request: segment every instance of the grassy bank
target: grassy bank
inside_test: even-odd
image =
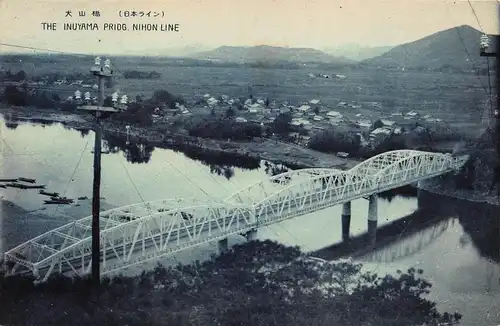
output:
[[[168,268],[159,267],[136,278],[117,277],[111,280],[105,279],[100,289],[92,288],[87,280],[52,279],[46,284],[35,286],[26,278],[0,278],[0,323],[8,325],[234,325],[409,325],[436,325],[447,322],[451,325],[460,319],[460,315],[441,314],[435,308],[435,304],[422,297],[432,286],[421,277],[422,271],[410,269],[406,272],[380,277],[375,274],[361,273],[361,265],[346,261],[327,263],[308,258],[296,248],[286,247],[270,241],[248,243],[234,247],[227,253],[204,263]]]
[[[495,191],[484,191],[480,192],[476,190],[466,189],[461,189],[457,188],[453,180],[448,179],[448,180],[440,178],[433,178],[433,179],[421,181],[418,185],[418,188],[435,194],[469,201],[474,202],[482,203],[486,203],[494,205],[500,205],[500,199]]]

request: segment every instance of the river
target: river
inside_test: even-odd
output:
[[[360,199],[352,203],[351,236],[359,246],[341,248],[341,207],[335,207],[282,222],[259,230],[258,238],[275,240],[287,245],[296,245],[306,252],[318,251],[317,255],[332,260],[342,252],[365,264],[365,268],[380,273],[393,272],[415,266],[424,270],[424,277],[434,284],[429,298],[436,301],[438,309],[451,312],[458,311],[464,315],[462,325],[492,325],[500,323],[500,282],[498,208],[482,204],[475,204],[410,190],[381,196],[378,200],[379,228],[376,246],[368,246],[357,240],[367,229],[368,200]],[[102,175],[101,192],[103,209],[145,201],[177,197],[222,198],[271,174],[263,162],[241,161],[221,162],[213,157],[193,159],[182,153],[139,144],[125,145],[125,140],[113,140],[108,147],[111,153],[102,155]],[[2,120],[0,124],[1,153],[0,178],[24,177],[36,179],[38,184],[46,184],[46,191],[59,193],[70,198],[91,197],[93,157],[92,151],[94,141],[92,132],[71,130],[59,124],[44,125],[27,123],[8,125]],[[47,230],[79,217],[90,215],[90,199],[78,200],[78,206],[43,206],[43,200],[48,198],[38,194],[38,190],[21,190],[14,188],[0,188],[3,212],[0,216],[0,252]],[[214,243],[178,254],[169,260],[173,263],[207,259],[216,249]],[[233,237],[229,243],[243,242],[241,237]],[[21,212],[17,207],[30,212]]]

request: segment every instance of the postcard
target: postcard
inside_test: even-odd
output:
[[[76,0],[0,0],[0,325],[463,325],[500,325],[500,119],[498,101],[499,6],[497,1],[406,0],[265,0],[243,1],[215,0]]]

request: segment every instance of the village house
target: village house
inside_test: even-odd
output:
[[[297,109],[297,110],[304,113],[308,111],[308,109],[309,111],[311,107],[308,105],[303,105],[301,106]]]
[[[372,131],[369,136],[370,140],[373,140],[380,136],[387,136],[391,134],[392,134],[392,129],[385,127],[381,127],[383,128],[378,128]]]
[[[368,119],[361,119],[357,121],[356,124],[361,127],[370,127],[372,126],[372,122]]]

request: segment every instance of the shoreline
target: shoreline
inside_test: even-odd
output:
[[[298,168],[324,168],[347,169],[351,168],[363,160],[352,158],[341,158],[334,155],[320,152],[284,142],[262,138],[246,142],[223,141],[196,137],[169,132],[168,130],[154,130],[154,126],[149,130],[141,127],[131,126],[129,136],[131,140],[146,141],[153,146],[168,149],[177,149],[181,147],[204,150],[212,154],[219,154],[223,153],[252,159],[265,160]],[[63,112],[58,110],[48,110],[42,111],[25,107],[10,107],[3,104],[0,107],[0,113],[5,119],[7,115],[20,122],[35,122],[59,123],[77,129],[92,129],[92,121],[79,114]],[[103,132],[118,136],[126,137],[127,133],[123,124],[115,122],[103,121],[101,125]]]
[[[184,152],[184,150],[201,150],[213,154],[227,154],[257,160],[266,160],[278,164],[283,164],[295,168],[329,168],[345,170],[352,168],[363,160],[352,158],[341,158],[334,155],[320,152],[280,141],[261,138],[246,142],[223,141],[196,137],[157,130],[148,130],[143,127],[131,126],[129,136],[132,141],[145,141],[156,147]],[[0,104],[0,113],[4,118],[8,115],[20,122],[36,122],[59,123],[77,129],[92,129],[92,121],[81,115],[57,110],[37,110],[31,107],[14,107]],[[451,189],[444,189],[444,185],[428,180],[419,183],[418,188],[436,194],[472,202],[483,203],[500,206],[500,199],[495,196],[487,195],[481,195],[465,190]],[[103,121],[102,126],[103,132],[115,136],[128,137],[123,124],[115,122]]]
[[[432,179],[420,181],[416,187],[416,188],[438,195],[452,198],[466,201],[476,203],[481,203],[488,204],[496,206],[500,206],[500,198],[493,195],[479,195],[471,191],[466,190],[454,189],[446,189],[444,184],[438,183]]]

